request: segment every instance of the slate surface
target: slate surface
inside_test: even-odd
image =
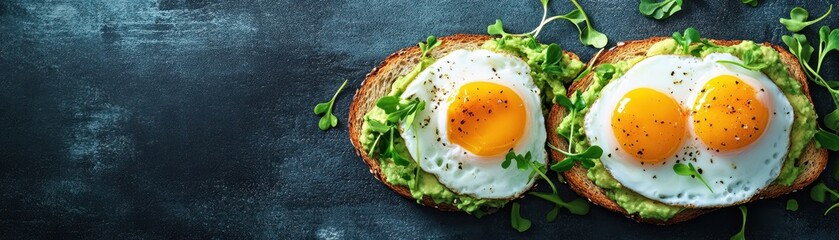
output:
[[[725,239],[739,230],[740,214],[735,208],[723,209],[684,224],[664,227],[639,224],[595,206],[588,216],[573,216],[564,211],[554,224],[540,219],[550,206],[532,198],[523,199],[524,213],[534,219],[534,228],[523,234],[510,229],[508,208],[481,220],[461,213],[439,212],[404,200],[373,179],[350,145],[345,124],[349,102],[366,73],[390,53],[415,43],[430,34],[481,33],[497,18],[503,19],[508,30],[522,32],[534,27],[541,12],[538,1],[384,1],[378,0],[302,1],[143,0],[37,1],[0,0],[0,232],[4,239],[59,238],[246,238],[269,239],[295,237],[330,239],[351,238],[617,238],[690,238]],[[667,35],[693,25],[706,37],[725,39],[751,39],[779,44],[781,35],[788,34],[777,21],[794,6],[802,4],[819,16],[832,1],[762,1],[757,9],[733,1],[685,1],[685,10],[665,21],[650,20],[637,13],[637,1],[581,1],[597,28],[608,35],[612,46],[616,41]],[[779,238],[836,238],[839,213],[821,216],[827,205],[812,202],[805,191],[791,195],[802,203],[799,212],[784,211],[786,197],[749,204],[747,236],[754,239]],[[329,98],[342,79],[350,79],[349,88],[339,96],[335,111],[341,120],[339,128],[326,132],[318,131],[312,106]],[[596,50],[581,45],[570,23],[551,23],[539,40],[558,43],[588,60]],[[811,87],[821,115],[834,108],[824,90]],[[827,57],[825,77],[839,79],[837,54]],[[551,13],[568,12],[572,6],[563,0],[551,4]],[[838,13],[823,21],[837,27]],[[566,198],[574,196],[566,187],[562,188]]]

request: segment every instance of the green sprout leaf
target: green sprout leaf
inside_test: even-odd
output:
[[[374,119],[370,119],[369,118],[368,123],[369,128],[375,132],[380,133],[386,133],[391,130],[391,126],[386,125],[386,124],[381,122]]]
[[[827,54],[832,51],[839,51],[839,29],[835,29],[831,30],[828,26],[824,26],[820,28],[819,33],[820,38],[819,45],[819,52],[817,65],[816,72],[820,72],[821,67],[824,59]]]
[[[817,22],[823,19],[829,15],[832,11],[833,5],[830,6],[826,13],[820,17],[810,21],[806,21],[809,17],[809,12],[805,9],[801,7],[796,7],[791,10],[789,19],[781,18],[780,23],[784,25],[789,31],[794,33],[800,31],[804,28]]]
[[[372,119],[368,119],[367,123],[369,128],[378,134],[369,153],[370,157],[375,153],[391,158],[394,163],[399,166],[409,166],[410,162],[407,157],[402,156],[396,148],[395,136],[398,132],[398,124],[402,122],[409,126],[413,125],[418,113],[424,110],[425,102],[418,99],[408,100],[402,100],[395,96],[388,96],[380,98],[376,103],[376,106],[381,109],[387,114],[386,121],[382,122]],[[382,144],[386,147],[381,149]],[[376,149],[380,149],[377,153]]]
[[[575,0],[570,0],[575,6],[577,8],[564,15],[560,15],[549,18],[544,21],[542,25],[546,24],[548,22],[558,19],[564,19],[574,24],[577,29],[578,29],[580,42],[584,45],[588,46],[592,46],[596,48],[603,48],[608,42],[608,37],[602,33],[593,28],[591,22],[579,3]],[[541,27],[536,29],[541,29]]]
[[[684,54],[690,54],[696,56],[698,55],[700,49],[696,49],[692,52],[690,48],[693,43],[700,43],[700,36],[697,30],[691,27],[686,29],[683,34],[677,32],[673,33],[672,37],[676,42],[682,49]]]
[[[602,148],[595,145],[590,147],[579,153],[570,153],[563,150],[557,148],[549,144],[548,146],[553,149],[565,155],[565,159],[551,166],[551,169],[557,172],[564,172],[570,170],[573,166],[575,162],[580,162],[584,168],[588,169],[594,166],[595,164],[592,159],[596,159],[601,157],[603,152]]]
[[[542,51],[542,47],[540,43],[534,38],[532,36],[528,36],[525,44],[528,48],[541,52]]]
[[[756,7],[758,4],[758,0],[741,0],[741,3],[748,5],[752,7]]]
[[[811,55],[814,51],[814,49],[807,39],[805,35],[799,34],[794,34],[791,36],[786,35],[782,36],[782,40],[788,47],[792,54],[793,54],[804,64],[810,61]]]
[[[505,157],[505,159],[502,163],[502,165],[501,165],[503,169],[507,169],[510,165],[512,160],[515,159],[516,154],[510,148],[510,150]]]
[[[514,202],[511,209],[511,226],[519,232],[524,232],[528,230],[531,226],[531,221],[521,216],[520,211],[520,207],[519,203],[515,202]]]
[[[680,163],[676,163],[673,167],[674,172],[678,175],[685,176],[689,176],[693,178],[695,178],[701,181],[713,194],[713,190],[704,179],[700,173],[697,170],[692,163],[688,163],[687,165]]]
[[[516,155],[511,148],[510,151],[505,155],[505,159],[502,163],[502,168],[506,169],[510,166],[513,159],[516,163],[516,168],[520,170],[528,170],[529,167],[531,167],[532,155],[530,151],[526,152],[526,154],[522,155]],[[532,178],[535,173],[538,169],[538,165],[542,164],[537,162],[536,165],[533,165],[533,173],[532,171],[528,180]]]
[[[551,222],[555,221],[558,215],[560,208],[558,205],[555,205],[548,213],[546,216],[546,220],[547,222]]]
[[[659,1],[653,0],[641,0],[639,6],[639,11],[645,16],[653,18],[659,20],[667,18],[671,16],[682,9],[683,0],[663,0]]]
[[[576,0],[571,0],[576,9],[564,15],[559,15],[547,18],[548,0],[541,0],[543,8],[543,13],[542,20],[536,28],[530,32],[521,34],[511,34],[504,31],[502,21],[498,18],[494,24],[488,25],[487,29],[487,33],[491,35],[499,35],[503,38],[510,36],[516,36],[520,37],[525,36],[537,37],[545,25],[550,22],[559,19],[564,19],[573,23],[578,30],[579,34],[580,42],[585,45],[600,48],[604,47],[608,42],[608,37],[604,34],[594,29],[588,17],[580,5]]]
[[[561,48],[557,44],[553,43],[547,47],[545,60],[542,64],[542,67],[545,72],[554,73],[561,73],[562,71],[561,65],[561,61],[563,57],[563,53]]]
[[[595,73],[599,80],[608,80],[612,79],[612,78],[617,71],[616,67],[614,65],[610,64],[601,64],[595,69]]]
[[[572,201],[568,202],[563,200],[556,194],[540,192],[531,192],[527,194],[529,194],[543,199],[553,203],[560,207],[568,209],[572,214],[577,215],[587,215],[590,209],[587,201],[582,198],[578,198]]]
[[[825,201],[827,193],[829,193],[832,195],[830,197],[832,201],[836,201],[839,197],[839,193],[829,188],[822,182],[819,182],[821,183],[815,185],[811,188],[810,195],[811,199],[814,201],[821,203],[825,203]]]
[[[747,214],[747,209],[746,207],[741,205],[739,208],[741,212],[742,218],[742,223],[740,231],[736,234],[731,237],[730,240],[745,240],[745,229]]]
[[[490,35],[500,35],[503,37],[509,36],[510,34],[504,31],[503,26],[502,20],[498,19],[497,18],[495,23],[491,25],[488,25],[487,29],[487,33]]]
[[[824,120],[825,124],[826,127],[834,131],[836,131],[839,127],[839,109],[832,111],[831,113],[826,115]]]
[[[376,106],[382,109],[387,113],[396,111],[399,103],[399,98],[395,96],[385,96],[387,97],[383,97],[377,101]]]
[[[598,158],[602,155],[603,151],[601,147],[597,146],[592,146],[582,151],[584,152],[574,154],[570,153],[566,155],[566,158],[583,159],[587,159]]]
[[[551,166],[551,169],[557,172],[565,172],[571,169],[573,166],[575,162],[574,159],[567,158],[558,163]]]
[[[434,48],[435,48],[441,44],[441,42],[437,41],[436,37],[432,35],[427,37],[426,43],[422,43],[422,42],[418,43],[419,47],[421,51],[421,56],[422,58],[426,58],[428,57],[428,53]]]
[[[822,147],[827,149],[831,151],[839,151],[839,136],[833,133],[822,130],[819,130],[815,135],[814,137],[818,144]]]
[[[554,101],[567,109],[574,109],[574,106],[571,100],[567,97],[563,95],[556,95]]]
[[[329,129],[337,126],[338,122],[337,117],[332,113],[332,109],[335,101],[339,93],[340,93],[347,83],[346,79],[332,97],[330,101],[317,104],[314,109],[314,113],[317,115],[323,115],[319,121],[318,125],[321,130],[325,131]]]
[[[789,199],[787,202],[786,206],[786,210],[791,211],[796,211],[799,209],[799,205],[797,200],[795,199]]]
[[[574,107],[573,109],[578,112],[583,110],[586,106],[586,104],[584,100],[581,95],[581,93],[580,91],[576,91],[574,97]]]

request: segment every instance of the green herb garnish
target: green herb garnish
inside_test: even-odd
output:
[[[789,199],[787,202],[786,206],[786,210],[791,211],[796,211],[799,209],[799,205],[796,199]]]
[[[674,172],[678,175],[685,176],[689,176],[693,178],[695,178],[701,181],[712,193],[714,192],[707,182],[704,179],[697,169],[691,164],[693,163],[688,163],[687,165],[680,163],[676,163],[673,167]]]
[[[533,166],[534,164],[537,166],[542,164],[535,162],[536,163],[531,162],[532,158],[531,152],[529,151],[524,155],[517,155],[512,150],[507,153],[504,160],[502,163],[502,168],[507,169],[510,165],[513,159],[515,160],[517,169],[522,170],[527,170],[529,166]],[[532,172],[528,180],[534,176],[535,172]]]
[[[816,132],[814,139],[818,142],[819,146],[827,149],[831,151],[839,151],[839,136],[833,133],[821,129]]]
[[[827,80],[819,74],[823,61],[827,54],[833,51],[839,51],[839,29],[831,29],[826,26],[822,26],[819,31],[819,50],[817,56],[817,63],[815,67],[811,66],[809,62],[815,50],[805,36],[801,34],[786,35],[782,36],[782,40],[787,46],[790,52],[797,57],[806,74],[810,80],[827,89],[831,96],[835,105],[839,106],[839,82]],[[834,133],[821,129],[816,133],[815,138],[819,147],[823,147],[833,151],[839,150],[839,137]],[[835,110],[825,117],[825,126],[829,129],[835,131],[839,130],[839,111]]]
[[[741,3],[748,5],[752,7],[756,7],[758,4],[758,0],[741,0]]]
[[[697,30],[691,27],[686,29],[683,34],[677,32],[673,33],[672,37],[676,43],[683,49],[683,54],[688,55],[699,56],[701,51],[705,48],[715,47],[718,45],[711,43],[706,39],[701,39],[699,34]],[[691,49],[692,44],[699,43],[695,48]]]
[[[545,72],[554,73],[562,73],[561,62],[563,55],[562,50],[559,45],[553,43],[547,46],[546,53],[545,61],[541,65]]]
[[[537,161],[532,160],[531,152],[527,152],[525,155],[517,154],[511,150],[509,151],[502,163],[502,168],[507,168],[512,165],[512,161],[516,161],[516,168],[523,171],[530,169],[531,171],[528,178],[528,181],[537,175],[546,181],[549,185],[552,191],[550,193],[544,192],[530,192],[529,194],[546,200],[555,204],[553,208],[546,214],[546,221],[552,222],[557,218],[559,210],[562,208],[568,209],[572,214],[579,215],[584,215],[588,213],[589,209],[588,203],[585,199],[579,198],[569,202],[562,200],[558,193],[556,186],[547,175],[548,173],[547,169],[544,164]],[[513,227],[517,229],[516,227],[516,223],[513,223]]]
[[[567,137],[568,141],[569,141],[567,150],[560,149],[548,143],[548,147],[565,155],[565,159],[551,166],[551,169],[558,172],[564,172],[570,170],[573,166],[575,162],[580,162],[583,167],[587,169],[594,166],[594,162],[592,159],[598,158],[602,155],[603,151],[600,147],[595,145],[585,149],[580,152],[574,152],[574,125],[572,125],[570,133]],[[572,122],[577,116],[578,112],[583,110],[586,106],[585,102],[582,98],[580,91],[576,91],[573,101],[565,96],[559,95],[555,96],[555,101],[559,104],[567,109]],[[600,68],[594,71],[598,74]]]
[[[747,214],[747,209],[746,207],[741,205],[739,208],[741,212],[742,216],[742,223],[740,231],[736,234],[731,237],[730,240],[745,240],[745,229]]]
[[[825,203],[827,193],[831,193],[831,200],[834,201],[838,199],[839,199],[839,193],[829,188],[822,182],[820,182],[812,187],[810,192],[810,196],[812,200],[820,203]]]
[[[441,44],[441,42],[438,42],[435,36],[431,35],[427,37],[427,39],[426,43],[422,43],[422,42],[418,43],[419,47],[421,51],[421,58],[427,58],[430,51]]]
[[[425,106],[425,102],[418,99],[406,100],[402,100],[395,96],[386,96],[377,101],[376,106],[384,110],[387,115],[385,123],[373,119],[369,119],[368,123],[371,130],[378,134],[368,155],[372,156],[378,146],[385,145],[385,149],[380,149],[379,154],[383,156],[389,156],[398,166],[405,166],[409,165],[408,158],[401,155],[395,148],[395,140],[394,135],[398,133],[398,123],[403,122],[411,127],[417,113],[422,111]]]
[[[826,13],[820,17],[810,21],[806,21],[809,17],[809,12],[805,9],[801,7],[796,7],[791,10],[789,19],[781,18],[780,23],[784,25],[788,30],[794,33],[800,31],[804,28],[817,22],[827,17],[831,13],[832,9],[832,5],[831,4]]]
[[[810,196],[812,200],[821,203],[825,203],[827,193],[830,193],[832,195],[830,197],[831,201],[836,201],[839,197],[839,193],[836,191],[827,187],[822,181],[818,184],[814,185],[810,192]],[[823,215],[827,215],[832,209],[839,207],[839,202],[836,202],[825,211]]]
[[[339,93],[340,93],[347,83],[347,80],[345,80],[333,96],[330,101],[317,104],[314,109],[314,114],[319,115],[324,114],[319,121],[318,125],[321,130],[325,131],[333,127],[337,126],[338,120],[336,116],[332,112],[333,106],[336,99]]]
[[[659,20],[667,18],[674,14],[682,9],[683,0],[663,0],[659,1],[655,0],[641,0],[639,6],[639,11],[645,16],[653,18]]]
[[[743,53],[742,62],[731,61],[725,60],[720,60],[716,63],[723,63],[736,65],[741,67],[747,69],[755,71],[759,71],[769,66],[769,63],[759,63],[754,55],[756,51],[749,49]]]
[[[511,209],[511,224],[513,228],[520,232],[522,232],[526,231],[530,228],[532,224],[530,220],[521,216],[520,211],[520,207],[519,203],[514,202]]]
[[[503,28],[503,22],[498,18],[495,23],[487,27],[488,34],[493,35],[501,35],[502,37],[515,36],[521,37],[526,36],[531,36],[535,38],[539,35],[543,27],[550,22],[559,19],[567,20],[574,24],[578,29],[580,42],[585,45],[597,48],[603,48],[608,42],[608,37],[602,33],[593,28],[591,22],[579,3],[575,0],[570,0],[576,9],[564,15],[559,15],[548,18],[547,15],[549,0],[541,0],[543,8],[543,13],[542,20],[538,26],[533,30],[529,32],[520,34],[511,34],[506,32]]]

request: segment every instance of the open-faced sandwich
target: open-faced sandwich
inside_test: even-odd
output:
[[[795,57],[781,47],[753,42],[701,39],[695,29],[687,29],[684,35],[677,33],[671,38],[659,37],[621,43],[613,48],[598,54],[588,65],[592,70],[569,88],[570,100],[582,102],[577,106],[554,104],[547,122],[548,127],[557,131],[549,135],[549,142],[558,148],[550,154],[555,161],[574,165],[563,173],[571,188],[594,203],[642,222],[668,224],[685,221],[718,208],[736,205],[764,198],[776,197],[803,188],[817,179],[827,163],[827,150],[816,148],[812,140],[817,128],[815,111],[808,92],[806,76]],[[581,151],[597,145],[603,152],[599,158],[574,162],[559,151],[573,153]]]
[[[533,186],[535,179],[533,168],[544,169],[549,160],[545,148],[547,133],[544,117],[549,111],[544,103],[550,103],[554,96],[565,94],[564,83],[568,83],[580,73],[584,65],[575,54],[563,52],[557,44],[543,45],[530,36],[493,38],[487,35],[469,35],[460,34],[437,39],[430,36],[426,43],[403,49],[391,55],[369,73],[355,96],[349,112],[349,134],[353,145],[374,176],[396,192],[421,204],[449,211],[463,211],[471,214],[480,215],[491,212],[518,197]],[[511,163],[510,157],[528,160]]]

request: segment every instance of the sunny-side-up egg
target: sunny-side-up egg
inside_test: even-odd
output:
[[[601,97],[593,103],[583,122],[588,141],[605,149],[600,161],[614,178],[624,186],[646,197],[669,205],[693,207],[715,207],[732,205],[748,200],[778,177],[789,143],[793,112],[788,100],[781,91],[766,75],[731,64],[717,63],[721,60],[742,62],[731,54],[716,53],[703,58],[667,55],[650,57],[639,62],[618,79],[612,81],[602,89]],[[710,190],[698,179],[676,174],[672,166],[679,163],[693,165],[710,186]]]
[[[518,196],[531,187],[534,182],[529,175],[530,171],[517,170],[514,163],[505,170],[501,164],[510,150],[523,155],[530,151],[533,159],[543,165],[546,161],[546,130],[540,104],[540,92],[530,75],[530,69],[526,62],[512,55],[485,50],[457,50],[439,59],[418,75],[400,97],[407,99],[417,98],[426,102],[426,108],[418,114],[413,126],[402,125],[401,134],[412,157],[418,159],[421,169],[436,176],[439,182],[454,192],[484,199],[508,199]]]

